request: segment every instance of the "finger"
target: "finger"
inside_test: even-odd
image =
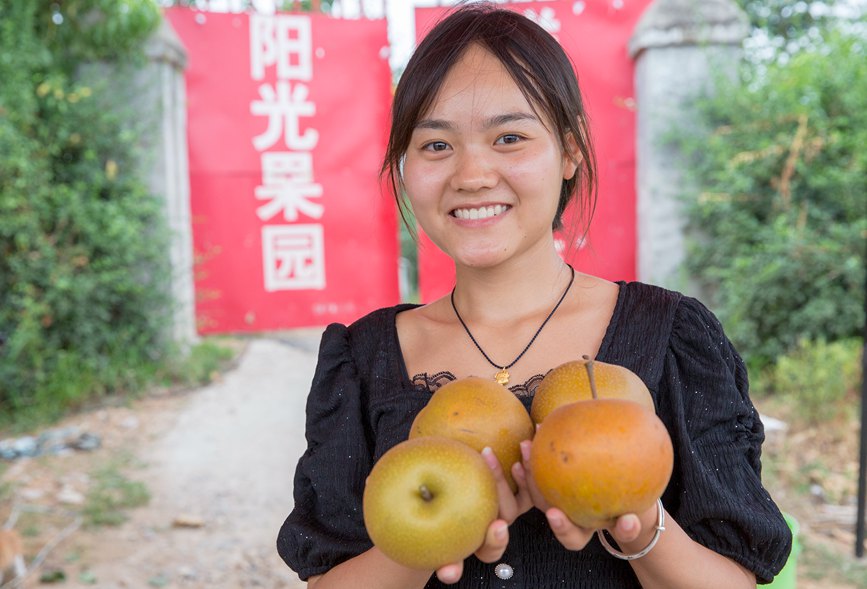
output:
[[[436,575],[440,581],[446,584],[453,584],[459,581],[462,575],[463,569],[463,562],[446,565],[436,570]]]
[[[533,476],[530,459],[530,453],[532,445],[532,441],[526,440],[520,443],[522,458],[522,465],[525,475],[525,479],[527,483],[527,488],[533,503],[536,507],[543,511],[547,511],[550,506],[539,491],[534,481]]]
[[[481,453],[483,458],[487,464],[494,476],[498,497],[499,513],[499,517],[510,523],[519,515],[516,499],[506,479],[499,460],[490,447],[484,447]]]
[[[617,518],[615,525],[610,531],[619,544],[627,543],[635,541],[641,533],[642,529],[640,518],[635,514],[626,514]]]
[[[556,508],[551,508],[546,511],[546,516],[550,526],[554,534],[562,545],[569,550],[579,550],[583,549],[592,537],[594,531],[581,527],[577,526],[569,520],[567,516],[560,510]]]
[[[518,513],[522,514],[529,510],[534,504],[533,499],[528,486],[528,479],[526,471],[521,463],[516,463],[512,465],[512,476],[516,483],[518,489],[515,497]]]
[[[523,464],[528,465],[530,461],[530,454],[532,446],[532,440],[525,440],[520,443],[520,447],[522,458]]]
[[[508,544],[508,525],[506,521],[500,519],[493,522],[488,528],[484,544],[475,554],[477,558],[483,562],[489,563],[498,560],[503,554]]]

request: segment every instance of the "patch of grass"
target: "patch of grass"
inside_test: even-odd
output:
[[[23,538],[38,538],[44,530],[44,522],[41,518],[40,515],[34,512],[24,511],[19,514],[19,517],[16,526]]]
[[[59,363],[52,376],[35,396],[33,404],[16,408],[15,412],[0,410],[0,437],[20,435],[56,422],[69,414],[103,404],[116,404],[131,400],[155,387],[191,388],[212,383],[237,355],[238,346],[235,340],[213,337],[203,339],[184,353],[178,351],[168,354],[165,358],[144,362],[120,351],[105,359],[98,379],[91,370],[73,361]]]
[[[14,488],[11,482],[5,481],[7,482],[0,482],[0,505],[6,505],[10,503],[14,492]],[[8,467],[4,464],[0,463],[0,479],[2,477]],[[0,524],[2,524],[1,520]]]
[[[162,383],[167,386],[178,386],[187,387],[202,386],[213,382],[221,371],[225,369],[237,353],[227,340],[219,338],[209,338],[202,340],[192,347],[187,355],[181,355],[167,362],[160,372],[159,377]]]
[[[813,541],[801,538],[802,550],[799,556],[798,567],[801,575],[812,580],[820,580],[838,584],[845,584],[855,589],[867,589],[867,562],[856,559],[853,555],[843,553],[820,541]]]
[[[127,510],[147,504],[150,499],[150,494],[147,488],[143,483],[129,479],[122,469],[131,461],[127,456],[114,460],[92,473],[91,478],[93,485],[88,493],[82,514],[86,525],[91,527],[120,525],[127,520]]]
[[[63,560],[68,563],[75,563],[81,561],[81,553],[78,548],[74,548],[64,556]]]

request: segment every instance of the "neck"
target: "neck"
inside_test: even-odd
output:
[[[571,277],[570,269],[552,248],[549,256],[537,256],[531,260],[512,260],[492,268],[474,268],[457,266],[456,270],[455,303],[464,319],[474,324],[507,324],[528,316],[547,314],[563,293]]]

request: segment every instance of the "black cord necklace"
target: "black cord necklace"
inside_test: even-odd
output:
[[[494,379],[501,385],[507,385],[510,379],[510,375],[508,369],[515,365],[530,348],[548,322],[557,310],[567,295],[574,281],[575,275],[575,270],[571,265],[567,264],[571,272],[570,280],[566,288],[554,307],[542,323],[526,346],[512,362],[506,365],[501,365],[494,362],[486,353],[479,344],[462,318],[456,307],[454,299],[455,287],[451,292],[450,298],[451,304],[456,316],[466,332],[479,351],[490,364],[500,370],[494,375]]]

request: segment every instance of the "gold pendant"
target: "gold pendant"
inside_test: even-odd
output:
[[[504,368],[498,372],[494,376],[494,378],[498,384],[505,386],[509,383],[510,376],[508,371]]]

